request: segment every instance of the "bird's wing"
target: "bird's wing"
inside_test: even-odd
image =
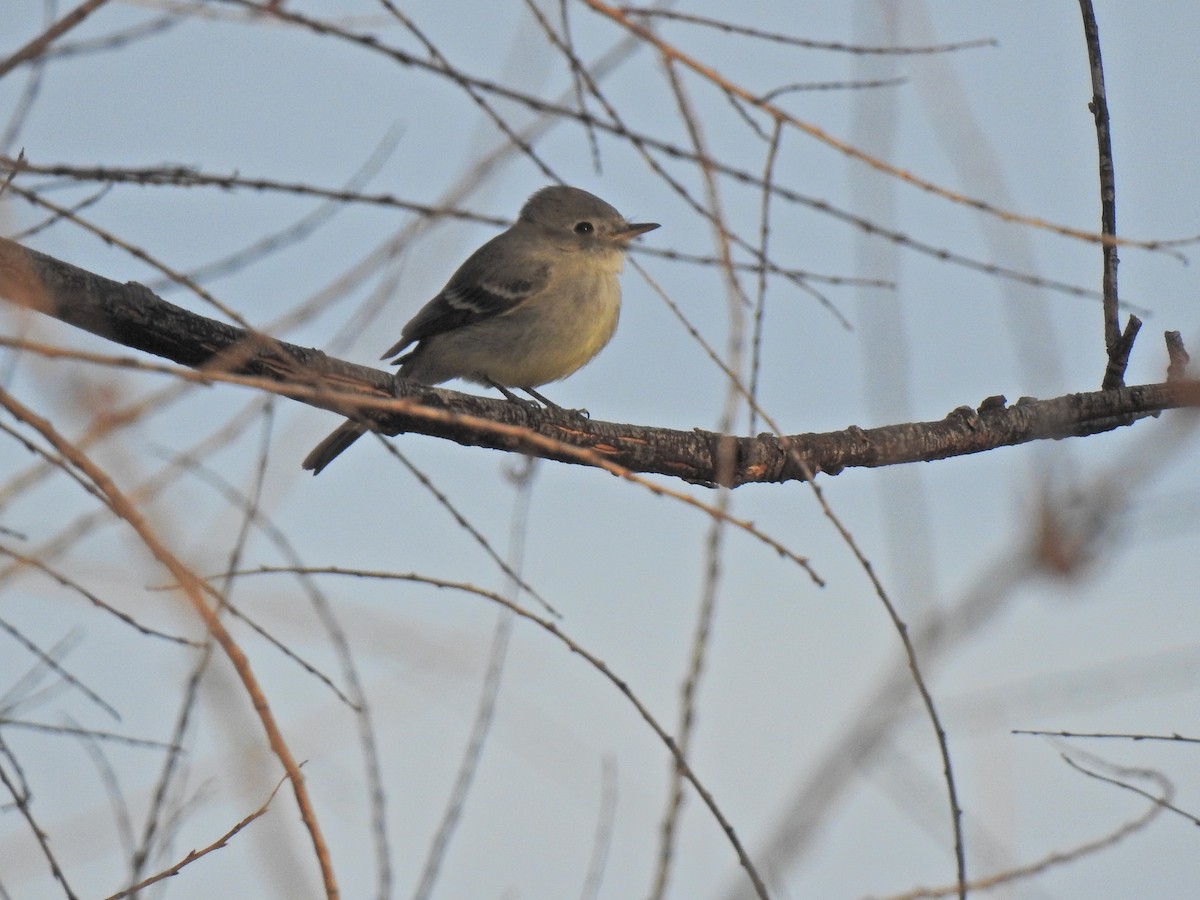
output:
[[[461,278],[461,271],[455,275],[441,292],[421,309],[405,327],[400,341],[380,358],[391,358],[412,343],[512,312],[547,284],[549,272],[549,265],[533,267],[524,265],[519,274],[505,272],[502,268],[481,279]]]

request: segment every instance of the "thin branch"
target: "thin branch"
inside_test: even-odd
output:
[[[587,107],[583,75],[586,69],[574,48],[569,16],[569,0],[559,0],[559,10],[562,32],[562,47],[571,67],[572,81],[575,101],[580,111],[587,114]],[[586,123],[585,128],[592,157],[593,169],[598,175],[602,170],[601,154],[595,127]],[[526,0],[529,10],[539,22],[548,35],[553,34],[553,30],[533,0]]]
[[[1092,98],[1088,106],[1093,115],[1097,137],[1101,212],[1101,233],[1106,236],[1116,236],[1116,202],[1115,169],[1112,150],[1110,118],[1108,109],[1098,28],[1091,0],[1079,0],[1088,55],[1092,90]],[[1131,315],[1123,333],[1119,324],[1118,267],[1118,248],[1115,243],[1105,242],[1102,248],[1103,269],[1102,276],[1103,310],[1105,345],[1108,359],[1102,385],[1105,390],[1122,386],[1130,353],[1142,321]]]
[[[12,107],[3,130],[0,134],[0,153],[7,154],[17,140],[28,119],[41,90],[47,63],[47,54],[41,54],[32,60],[31,69],[26,78],[26,82],[17,101]],[[47,2],[44,6],[46,17],[52,16],[55,11],[55,5]],[[4,187],[0,187],[0,197],[4,192]]]
[[[1112,153],[1110,124],[1097,23],[1091,0],[1079,0],[1088,57],[1092,94],[1088,107],[1094,117],[1098,150],[1098,155],[1102,234],[1109,235],[1116,234],[1115,171]],[[1105,245],[1103,249],[1103,304],[1105,343],[1110,353],[1119,339],[1117,277],[1118,260],[1115,246]]]
[[[50,867],[52,873],[61,886],[69,900],[77,900],[77,896],[71,888],[61,867],[49,844],[48,836],[37,823],[29,806],[29,794],[11,780],[3,764],[0,764],[0,780],[8,790],[17,808],[33,833]]]
[[[170,833],[164,822],[166,809],[176,777],[180,773],[184,752],[184,742],[195,712],[202,679],[212,658],[213,639],[210,634],[204,644],[183,686],[182,698],[173,728],[172,747],[164,759],[154,787],[140,838],[130,857],[130,880],[139,880],[156,848],[156,843],[160,833]]]
[[[1170,802],[1171,786],[1161,774],[1152,770],[1136,769],[1106,765],[1124,777],[1142,777],[1158,782],[1163,796],[1157,796],[1145,790],[1113,776],[1107,776],[1089,769],[1062,753],[1062,758],[1068,765],[1087,776],[1118,787],[1131,792],[1149,800],[1157,807],[1173,812],[1188,820],[1194,825],[1200,826],[1200,818],[1179,808]]]
[[[83,182],[100,182],[106,184],[131,184],[146,187],[214,187],[230,191],[235,189],[292,194],[348,204],[353,203],[403,210],[428,218],[449,218],[506,228],[513,223],[510,219],[485,215],[468,210],[406,200],[389,193],[364,193],[353,186],[359,179],[359,174],[344,188],[327,188],[307,183],[282,181],[275,179],[205,172],[189,166],[173,165],[143,167],[79,166],[62,163],[34,164],[22,159],[0,156],[0,168],[11,172],[48,176]],[[379,155],[377,150],[359,172],[369,173]]]
[[[68,690],[69,686],[65,680],[58,680],[47,683],[47,675],[54,670],[43,662],[37,660],[23,674],[0,695],[0,710],[9,715],[26,708],[36,708],[46,702],[50,696],[59,696]],[[51,658],[64,657],[78,644],[82,633],[82,629],[72,629],[52,646],[48,654]]]
[[[1135,742],[1146,741],[1161,741],[1195,743],[1200,743],[1200,737],[1187,737],[1174,733],[1167,735],[1136,733],[1114,733],[1096,732],[1086,733],[1062,731],[1042,730],[1012,729],[1009,733],[1017,735],[1049,736],[1067,738],[1118,739],[1127,740]]]
[[[1166,376],[1167,382],[1179,382],[1187,379],[1187,369],[1190,362],[1190,357],[1186,350],[1180,331],[1166,331],[1164,335],[1169,361]]]
[[[705,26],[729,33],[810,49],[827,50],[866,55],[922,55],[998,46],[997,40],[987,38],[929,46],[868,46],[811,40],[768,31],[734,23],[667,9],[650,8],[627,5],[618,8],[623,12],[643,17],[653,17]]]
[[[182,749],[169,743],[150,739],[133,737],[106,731],[69,725],[41,723],[19,719],[13,719],[0,714],[0,726],[7,728],[20,728],[49,734],[72,735],[103,741],[109,741],[127,746],[169,750],[173,751]]]
[[[48,49],[51,43],[76,26],[109,0],[83,0],[85,1],[52,25],[41,34],[21,47],[6,59],[0,61],[0,78],[16,67],[37,57]]]
[[[345,209],[346,205],[339,201],[327,198],[310,212],[278,231],[265,235],[227,255],[196,267],[185,274],[194,282],[200,283],[218,276],[229,276],[272,254],[309,237],[320,227]],[[348,180],[341,190],[354,195],[373,178],[390,158],[399,140],[400,128],[392,126],[361,166]],[[170,278],[164,277],[147,283],[152,290],[159,290],[173,283]]]
[[[146,20],[135,25],[106,34],[71,42],[65,42],[49,48],[38,57],[39,60],[61,60],[67,58],[122,49],[135,42],[159,35],[187,21],[185,17],[169,12],[155,18]]]
[[[74,687],[101,709],[118,721],[122,720],[119,712],[98,694],[64,668],[55,658],[53,654],[44,651],[7,621],[0,619],[0,630],[7,633],[45,666],[54,672],[68,684]]]
[[[749,384],[749,420],[748,431],[752,434],[756,429],[757,404],[759,393],[759,380],[762,357],[762,345],[766,307],[767,283],[767,270],[764,266],[759,268],[757,288],[754,305]],[[764,183],[760,208],[759,245],[763,260],[769,258],[768,247],[771,221],[770,208],[771,193],[769,187],[773,183],[775,164],[781,143],[782,125],[776,121],[771,137],[764,165],[763,179]]]
[[[132,854],[134,848],[133,823],[129,803],[122,791],[119,778],[100,741],[89,735],[83,733],[77,735],[77,739],[91,758],[99,778],[107,793],[117,835],[117,841],[127,855]]]
[[[79,594],[99,608],[111,614],[143,635],[156,637],[165,640],[198,648],[199,643],[183,637],[159,631],[143,625],[131,616],[111,606],[91,591],[38,559],[20,553],[0,544],[0,555],[8,556],[22,565],[36,569],[63,586]]]
[[[907,79],[898,77],[889,79],[850,81],[818,82],[803,82],[784,85],[771,89],[758,98],[766,104],[788,93],[818,91],[874,89],[878,88],[903,86],[907,83]]]
[[[198,859],[216,850],[224,848],[232,838],[252,822],[266,813],[275,796],[286,779],[278,783],[262,806],[241,820],[215,841],[202,849],[189,851],[185,857],[170,867],[106,898],[106,900],[120,900],[136,893],[153,884],[178,874],[186,866]]]
[[[186,288],[249,331],[252,327],[238,313],[184,274],[173,269],[160,261],[147,251],[121,238],[115,234],[81,217],[74,211],[47,200],[39,194],[14,185],[9,188],[16,194],[31,203],[44,208],[82,228],[108,244],[117,246],[137,259],[158,271],[168,279]]]

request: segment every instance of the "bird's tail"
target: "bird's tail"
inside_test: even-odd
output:
[[[347,420],[317,445],[306,457],[302,463],[302,469],[313,471],[314,476],[318,474],[331,462],[366,432],[365,427],[351,420]]]

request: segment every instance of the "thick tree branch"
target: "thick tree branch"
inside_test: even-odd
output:
[[[1023,398],[1009,407],[1002,396],[987,399],[976,410],[961,406],[940,420],[834,432],[734,437],[701,430],[684,431],[597,421],[568,412],[548,410],[408,382],[383,371],[360,366],[197,315],[165,301],[141,285],[110,280],[0,238],[0,296],[113,341],[218,376],[235,375],[267,380],[258,385],[308,404],[369,419],[382,434],[414,432],[446,438],[465,445],[521,452],[572,463],[607,462],[635,472],[663,474],[710,486],[730,468],[718,448],[733,446],[732,485],[805,479],[807,471],[835,474],[848,467],[875,467],[959,456],[1032,441],[1088,435],[1111,430],[1166,409],[1200,405],[1200,383],[1180,380],[1037,400]]]

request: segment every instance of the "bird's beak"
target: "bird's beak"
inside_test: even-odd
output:
[[[636,237],[640,235],[660,227],[660,223],[627,223],[624,228],[613,233],[613,238],[623,243],[627,243]]]

